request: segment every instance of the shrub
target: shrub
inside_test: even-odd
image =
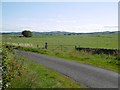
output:
[[[2,58],[2,88],[3,90],[10,86],[12,80],[17,76],[21,77],[19,76],[21,76],[23,72],[26,72],[25,68],[23,66],[23,60],[19,60],[21,59],[17,60],[19,59],[16,57],[15,53],[9,46],[7,47],[8,46],[4,47],[3,45]]]
[[[26,31],[22,31],[22,35],[26,37],[32,37],[32,32],[30,31],[24,30]]]

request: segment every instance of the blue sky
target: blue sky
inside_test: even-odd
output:
[[[116,2],[55,2],[15,2],[3,2],[2,5],[2,32],[14,32],[21,31],[25,29],[27,29],[33,31],[37,31],[41,32],[45,31],[60,31],[79,32],[90,32],[109,31],[115,31],[119,29],[117,29],[118,23],[118,3]]]
[[[3,2],[118,2],[120,0],[0,0]]]

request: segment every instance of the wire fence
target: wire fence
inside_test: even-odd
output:
[[[14,46],[30,47],[33,48],[42,49],[46,49],[52,51],[61,52],[59,51],[63,52],[67,52],[72,50],[76,50],[80,51],[83,50],[81,51],[91,52],[95,54],[101,54],[101,53],[113,55],[120,55],[120,50],[115,49],[111,49],[97,48],[87,48],[74,45],[48,45],[46,44],[42,45],[37,45],[39,44],[35,45],[27,43],[11,43],[7,42],[6,44]]]
[[[45,45],[44,43],[44,45],[40,45],[36,44],[37,45],[33,44],[35,45],[28,43],[14,43],[6,42],[5,44],[16,46],[27,47],[35,48],[42,49],[46,49],[53,51],[69,51],[75,49],[75,46],[73,45],[47,45],[47,49]]]

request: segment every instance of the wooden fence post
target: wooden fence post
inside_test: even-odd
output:
[[[47,49],[48,48],[47,41],[45,44],[45,49]]]

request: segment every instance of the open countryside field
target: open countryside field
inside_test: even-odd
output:
[[[118,78],[120,71],[120,44],[118,36],[120,35],[117,13],[120,15],[118,8],[120,8],[120,3],[116,2],[112,3],[105,0],[105,2],[80,2],[76,1],[72,2],[67,0],[66,1],[52,2],[48,1],[44,2],[43,1],[39,2],[36,1],[32,2],[28,0],[24,2],[20,0],[20,2],[10,2],[10,0],[2,0],[0,5],[2,12],[1,19],[2,21],[0,27],[1,30],[0,35],[0,56],[1,62],[0,67],[2,80],[0,77],[0,89],[4,90],[9,89],[16,89],[18,88],[23,89],[23,88],[27,89],[58,88],[81,88],[85,89],[90,88],[90,89],[105,88],[118,88]]]
[[[118,34],[91,34],[73,35],[32,35],[34,36],[30,38],[20,37],[18,36],[20,35],[11,35],[7,34],[9,35],[3,35],[3,43],[6,43],[17,46],[21,46],[23,48],[17,48],[23,50],[36,52],[49,55],[58,57],[63,58],[67,60],[71,60],[83,63],[90,64],[95,66],[100,67],[111,70],[118,72],[118,67],[119,63],[118,61],[118,57],[116,56],[101,54],[94,54],[81,51],[77,51],[75,50],[75,46],[94,48],[103,48],[114,49],[118,49]],[[45,42],[49,43],[48,44],[48,50],[44,49]]]
[[[3,42],[6,42],[20,44],[29,44],[34,47],[38,47],[37,46],[42,48],[42,46],[43,48],[46,41],[48,44],[48,49],[56,49],[56,47],[58,47],[62,45],[63,46],[65,46],[62,48],[70,49],[74,48],[74,46],[86,47],[93,48],[105,48],[114,49],[118,49],[118,34],[83,34],[81,35],[34,35],[33,37],[29,38],[25,38],[21,37],[21,38],[16,35],[3,35]]]
[[[118,49],[118,35],[116,34],[92,34],[72,35],[34,35],[31,37],[27,38],[23,37],[18,37],[21,35],[17,35],[7,34],[6,35],[2,35],[2,41],[3,45],[10,44],[8,45],[16,46],[16,49],[21,50],[34,52],[43,54],[47,54],[47,55],[56,57],[63,58],[66,60],[69,60],[86,64],[88,64],[102,68],[114,71],[115,72],[119,72],[118,69],[119,63],[120,65],[119,58],[119,57],[113,55],[99,54],[94,54],[82,51],[77,51],[75,50],[75,46],[85,47],[94,48],[103,48],[114,49]],[[17,71],[21,73],[20,78],[15,72],[14,74],[17,75],[13,78],[15,79],[9,79],[11,80],[11,84],[8,86],[11,88],[19,88],[28,87],[32,88],[34,87],[57,88],[77,88],[84,87],[82,83],[79,84],[67,77],[58,73],[57,72],[39,64],[35,62],[27,60],[28,59],[24,58],[22,60],[15,55],[10,52],[12,51],[7,51],[3,50],[5,59],[2,59],[6,62],[8,62],[8,67],[9,69],[9,64],[12,65],[12,63],[14,67],[17,67],[16,70]],[[8,75],[13,75],[13,73],[14,69],[11,73],[5,74],[6,75],[11,78],[12,77]],[[45,43],[47,42],[48,44],[48,49],[44,49]],[[6,80],[2,80],[7,83],[7,78],[4,79]],[[22,65],[21,67],[21,63],[25,63]],[[24,73],[28,73],[28,75],[26,74]],[[9,49],[9,48],[10,47],[6,48]],[[11,60],[10,61],[10,62],[7,61]],[[16,65],[13,64],[16,63]],[[27,76],[30,75],[30,77]],[[26,82],[23,81],[26,80]]]

